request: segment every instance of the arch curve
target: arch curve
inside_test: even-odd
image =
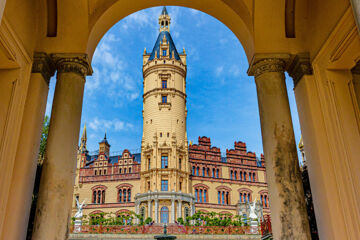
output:
[[[98,43],[108,30],[120,20],[131,14],[144,9],[168,4],[174,6],[178,6],[192,8],[201,11],[210,15],[217,19],[229,28],[237,37],[243,46],[249,62],[254,52],[253,22],[251,17],[250,10],[243,0],[212,0],[204,4],[202,0],[194,0],[190,1],[178,0],[168,0],[164,1],[154,0],[139,0],[135,2],[131,0],[123,0],[121,1],[112,1],[105,4],[103,1],[98,1],[91,7],[92,11],[89,17],[89,35],[86,50],[86,52],[91,59]]]

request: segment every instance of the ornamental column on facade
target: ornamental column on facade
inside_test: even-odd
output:
[[[310,239],[310,234],[302,184],[295,140],[284,74],[286,63],[289,57],[288,55],[281,55],[277,56],[263,57],[254,60],[249,69],[248,74],[255,77],[257,92],[260,117],[263,144],[266,161],[266,175],[269,188],[270,198],[274,200],[270,204],[274,239]]]
[[[143,58],[143,85],[144,89],[143,100],[143,132],[141,148],[141,194],[135,195],[135,202],[141,202],[146,196],[154,200],[158,199],[158,208],[155,207],[155,221],[169,220],[172,224],[175,220],[175,205],[171,202],[181,198],[188,202],[192,199],[191,189],[189,183],[189,179],[190,171],[188,157],[188,145],[186,127],[187,110],[186,109],[186,76],[187,70],[185,49],[180,55],[178,52],[170,34],[170,18],[165,7],[164,7],[159,17],[159,34],[151,53],[144,51]],[[159,213],[162,208],[164,216]],[[158,215],[160,214],[160,219],[157,219]]]
[[[43,166],[38,200],[33,235],[32,239],[36,240],[49,239],[63,239],[67,237],[70,218],[73,188],[75,174],[77,145],[79,136],[80,124],[85,80],[85,76],[92,73],[90,65],[86,54],[53,54],[52,58],[55,64],[57,71],[57,80],[52,109],[47,146],[47,157],[44,161]]]

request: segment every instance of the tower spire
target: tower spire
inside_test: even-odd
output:
[[[168,14],[166,7],[164,6],[161,13],[159,17],[159,24],[160,26],[159,30],[160,32],[165,31],[169,32],[170,30],[170,25],[171,19],[169,15]]]
[[[86,147],[87,141],[87,135],[86,126],[86,122],[85,122],[83,130],[81,139],[80,150],[81,152],[85,152],[87,151]]]

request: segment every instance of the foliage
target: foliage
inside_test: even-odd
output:
[[[39,158],[39,163],[42,163],[45,157],[47,142],[48,134],[49,130],[50,120],[49,116],[46,115],[44,119],[43,125],[40,142],[40,146],[38,158]]]
[[[231,214],[226,214],[211,212],[206,212],[197,211],[193,216],[189,216],[184,219],[179,217],[177,220],[178,224],[186,226],[218,226],[222,227],[235,226],[248,226],[247,221],[243,219],[243,217],[238,215],[234,216]],[[113,213],[100,213],[90,214],[89,216],[83,215],[83,224],[88,223],[91,225],[116,226],[133,225],[136,223],[135,219],[138,219],[138,225],[141,226],[151,224],[153,221],[153,219],[149,217],[144,220],[143,216],[140,215],[133,212],[128,212],[124,213],[120,213],[116,215]]]

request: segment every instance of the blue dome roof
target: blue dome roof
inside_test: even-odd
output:
[[[169,44],[169,48],[170,58],[173,58],[172,54],[173,54],[174,51],[174,57],[176,60],[180,60],[181,61],[180,57],[173,41],[171,36],[169,32],[165,31],[163,31],[159,33],[159,34],[155,44],[150,56],[148,60],[149,61],[153,60],[155,57],[155,52],[157,52],[157,55],[159,58],[160,54],[160,44],[165,35],[165,37]]]

